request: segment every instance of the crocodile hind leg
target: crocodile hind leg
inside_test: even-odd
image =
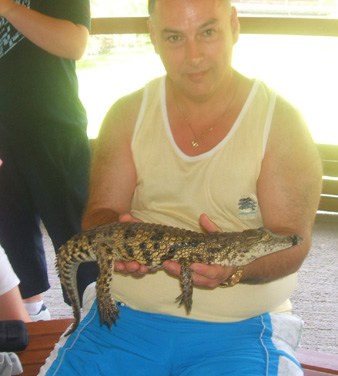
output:
[[[62,284],[66,291],[71,303],[74,318],[74,322],[64,335],[67,336],[74,332],[80,323],[81,315],[80,301],[77,290],[77,279],[76,281],[77,272],[80,262],[64,262],[61,260],[61,256],[57,255],[57,262],[60,279]]]
[[[112,251],[107,247],[101,245],[99,253],[98,262],[100,270],[96,285],[97,299],[98,309],[99,309],[101,325],[107,324],[110,329],[113,323],[115,324],[119,314],[119,310],[113,297],[111,293],[111,285],[113,277],[114,263],[114,257]]]
[[[176,302],[178,302],[179,306],[184,305],[186,309],[187,313],[190,313],[192,306],[193,282],[192,284],[192,272],[189,265],[181,264],[180,284],[181,286],[182,293],[176,298]]]

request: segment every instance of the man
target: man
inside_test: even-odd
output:
[[[86,132],[87,120],[85,111],[78,97],[78,86],[75,68],[75,60],[80,58],[85,49],[89,33],[90,19],[89,0],[40,1],[36,0],[0,0],[0,155],[4,163],[0,173],[0,242],[21,282],[20,289],[28,310],[33,320],[49,319],[50,315],[43,303],[42,293],[49,288],[47,270],[39,221],[42,219],[56,250],[80,229],[81,216],[87,197],[87,180],[89,160],[89,146]],[[80,290],[84,290],[87,284],[96,279],[96,267],[93,273],[86,265],[84,274],[80,273],[79,282]]]
[[[116,263],[112,294],[120,302],[120,318],[112,330],[100,326],[95,303],[80,327],[63,346],[48,375],[57,370],[60,375],[81,374],[81,360],[91,351],[88,372],[113,372],[117,375],[212,375],[302,375],[302,370],[295,357],[301,329],[301,320],[291,314],[289,298],[296,284],[296,274],[310,248],[312,226],[316,213],[321,185],[321,169],[316,150],[301,117],[295,109],[261,82],[245,78],[231,67],[232,50],[239,33],[239,22],[234,8],[225,0],[154,0],[149,2],[149,24],[151,39],[166,68],[167,75],[148,84],[145,88],[119,100],[106,115],[100,134],[92,168],[89,203],[82,222],[85,229],[115,221],[142,221],[173,225],[197,231],[237,231],[264,226],[276,233],[284,234],[299,233],[304,239],[302,244],[254,261],[243,269],[216,265],[191,264],[194,287],[193,309],[188,316],[183,308],[178,308],[172,298],[178,290],[179,263],[167,261],[161,271],[150,273],[145,266],[134,262]],[[220,288],[227,281],[232,287]]]

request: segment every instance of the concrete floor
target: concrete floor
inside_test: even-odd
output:
[[[310,349],[338,355],[338,241],[338,216],[332,216],[318,215],[314,228],[313,244],[312,249],[308,257],[304,263],[299,273],[299,282],[298,287],[293,295],[292,300],[294,307],[294,313],[298,314],[304,321],[304,329],[302,343],[302,347],[306,349]],[[55,271],[54,264],[54,253],[48,236],[45,236],[45,240],[47,257],[51,287],[45,294],[45,301],[51,312],[53,318],[63,318],[72,316],[71,309],[63,301],[61,293],[59,280]]]
[[[314,229],[313,243],[311,251],[301,268],[299,275],[299,282],[298,287],[292,298],[295,313],[302,317],[304,321],[304,330],[303,334],[302,347],[330,353],[338,354],[338,216],[318,216]]]

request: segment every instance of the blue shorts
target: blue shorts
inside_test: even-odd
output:
[[[250,319],[233,323],[214,323],[136,311],[125,306],[120,306],[120,316],[116,325],[111,330],[106,326],[100,326],[99,317],[95,300],[92,307],[75,332],[68,337],[62,337],[38,375],[48,375],[73,376],[77,375],[152,376],[219,376],[223,375],[242,376],[275,376],[279,375],[292,376],[304,375],[301,367],[295,356],[295,350],[298,344],[302,323],[299,318],[290,314],[266,314]]]

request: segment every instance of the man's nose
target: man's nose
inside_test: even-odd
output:
[[[195,66],[199,65],[202,62],[203,58],[203,53],[199,42],[195,40],[191,40],[187,42],[186,49],[186,58],[189,63]]]

